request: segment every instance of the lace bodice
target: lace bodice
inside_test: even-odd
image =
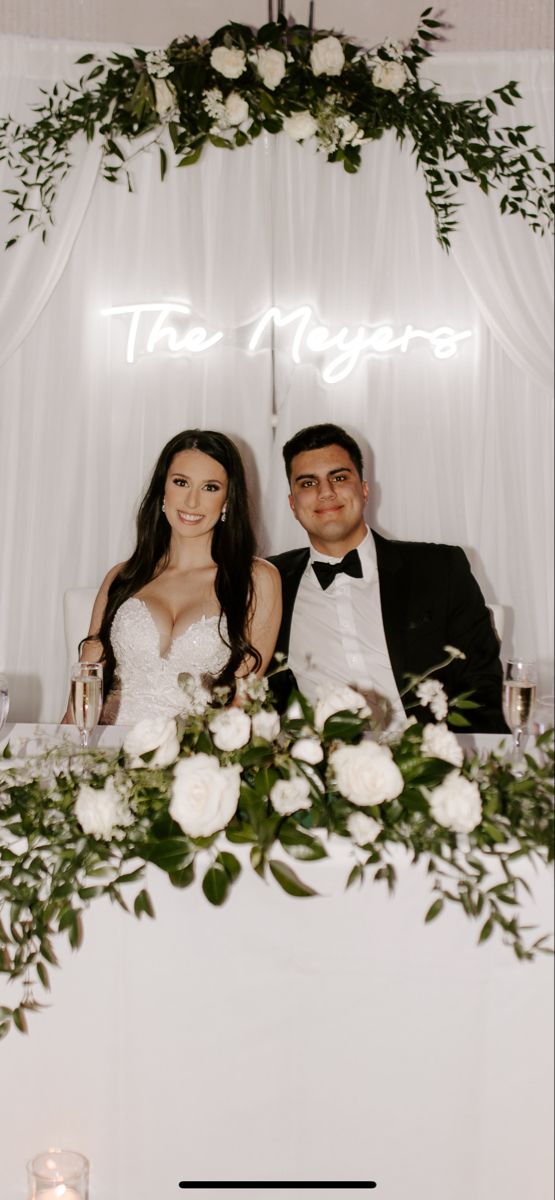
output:
[[[196,683],[195,698],[207,700],[209,694],[201,686],[201,677],[206,674],[218,675],[228,661],[229,649],[223,642],[218,629],[219,616],[204,617],[191,625],[173,640],[166,655],[160,655],[159,633],[148,606],[143,600],[134,597],[125,601],[117,611],[112,625],[111,638],[121,693],[116,723],[131,725],[146,717],[174,716],[191,708],[191,702],[178,682],[178,674],[188,672]],[[221,623],[223,636],[228,633],[224,617]]]

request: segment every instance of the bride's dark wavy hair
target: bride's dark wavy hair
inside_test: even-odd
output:
[[[244,469],[238,450],[223,433],[194,429],[179,433],[166,444],[160,454],[138,512],[136,549],[110,585],[103,619],[97,635],[103,646],[105,696],[109,694],[113,683],[116,665],[111,640],[111,628],[116,613],[122,604],[163,571],[169,560],[171,527],[162,510],[166,480],[173,458],[182,451],[196,449],[218,462],[227,473],[228,487],[225,522],[219,520],[213,530],[211,553],[216,566],[215,592],[221,609],[219,632],[230,651],[228,662],[213,684],[230,686],[234,691],[234,676],[241,662],[246,656],[253,660],[253,669],[257,671],[261,662],[260,654],[248,640],[247,627],[253,599],[252,570],[255,548],[255,539],[249,515],[248,497]],[[225,615],[227,625],[227,638],[223,637],[220,623]]]

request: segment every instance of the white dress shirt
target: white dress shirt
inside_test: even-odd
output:
[[[343,573],[339,573],[327,589],[322,588],[312,567],[314,560],[336,564],[339,558],[320,554],[311,547],[309,560],[298,589],[293,612],[288,660],[301,691],[314,703],[318,690],[347,684],[360,690],[373,691],[387,698],[393,706],[395,718],[403,720],[405,715],[391,666],[383,626],[375,544],[369,528],[358,549],[363,574],[361,578],[353,578]]]

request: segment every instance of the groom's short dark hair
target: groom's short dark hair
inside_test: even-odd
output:
[[[283,448],[283,453],[288,481],[291,482],[291,467],[293,458],[302,452],[324,448],[331,445],[338,445],[348,453],[361,479],[363,478],[363,463],[361,450],[355,440],[341,427],[332,423],[324,423],[309,426],[302,429],[286,442]]]

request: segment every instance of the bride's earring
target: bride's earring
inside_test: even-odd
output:
[[[226,519],[226,508],[225,506],[222,510],[220,518],[221,523],[224,523]]]
[[[165,501],[163,501],[162,504],[161,509],[162,513],[164,513],[165,515],[166,510],[165,505]]]

